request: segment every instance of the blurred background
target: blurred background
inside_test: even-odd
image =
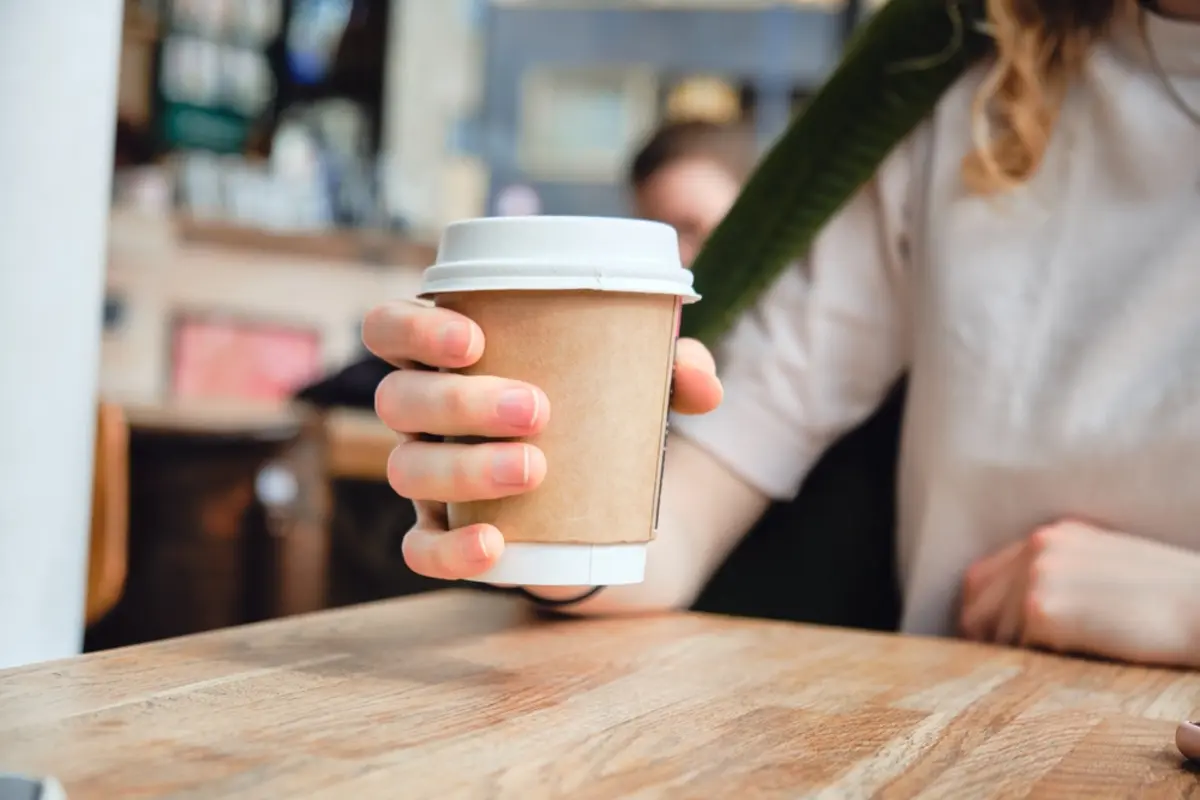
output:
[[[383,299],[411,296],[446,223],[467,216],[532,214],[628,215],[639,211],[629,172],[634,155],[662,125],[693,122],[743,133],[755,154],[768,146],[835,65],[847,37],[877,2],[712,0],[129,0],[124,3],[103,323],[88,598],[88,649],[97,649],[427,589],[434,586],[403,569],[398,544],[413,512],[386,487],[384,468],[395,437],[376,423],[369,406],[381,367],[362,353],[358,331],[363,312]]]

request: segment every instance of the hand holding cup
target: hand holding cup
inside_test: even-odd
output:
[[[605,333],[587,328],[587,314],[594,324],[624,312],[623,322],[608,327],[608,339],[639,324],[659,337],[674,335],[661,326],[675,324],[667,317],[630,306],[653,295],[618,292],[517,292],[500,303],[473,303],[497,292],[441,292],[439,301],[450,307],[431,307],[419,302],[396,302],[373,309],[364,323],[363,340],[372,352],[401,368],[382,382],[376,396],[376,412],[389,427],[405,436],[388,461],[388,479],[397,492],[416,501],[419,523],[404,539],[406,563],[419,574],[446,579],[486,577],[502,559],[507,541],[491,519],[526,541],[513,546],[545,550],[543,539],[571,545],[570,525],[581,523],[569,505],[578,501],[600,517],[620,504],[603,505],[601,496],[574,488],[569,495],[549,489],[538,499],[543,508],[548,501],[556,531],[520,529],[548,527],[530,509],[504,502],[542,486],[550,468],[543,446],[557,448],[555,462],[578,473],[578,435],[593,427],[591,439],[618,437],[635,422],[600,418],[594,411],[612,416],[615,378],[626,384],[625,372],[616,373],[612,358],[597,367],[595,357],[581,374],[593,381],[581,396],[571,358],[585,358],[580,345]],[[672,408],[681,413],[705,413],[719,404],[721,393],[710,354],[698,341],[680,340],[674,348]],[[559,336],[570,339],[570,328],[562,328],[564,314],[582,325],[586,335],[556,344],[546,357],[558,358],[556,368],[539,380],[521,363],[528,341],[558,326]],[[628,463],[644,472],[646,436],[660,421],[642,419],[641,458]],[[600,533],[601,544],[643,538],[638,530]],[[553,438],[554,395],[570,427],[560,427]],[[638,356],[623,346],[607,350],[634,366]],[[596,540],[597,531],[580,529],[583,540]],[[617,528],[631,528],[617,512],[613,511]],[[653,491],[642,475],[634,489]],[[451,526],[446,503],[459,510]],[[514,324],[537,328],[514,335]],[[596,464],[596,479],[602,481],[605,464]],[[606,460],[625,458],[628,447]],[[563,452],[569,438],[572,452]]]

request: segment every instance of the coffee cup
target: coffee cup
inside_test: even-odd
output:
[[[541,448],[548,464],[544,482],[533,491],[506,498],[449,504],[447,511],[451,528],[480,523],[494,524],[505,536],[507,547],[492,569],[474,579],[488,583],[542,586],[632,584],[644,580],[647,547],[657,527],[675,346],[682,305],[696,300],[691,273],[680,264],[677,235],[671,227],[654,222],[615,218],[529,216],[475,219],[452,224],[443,232],[436,263],[424,272],[420,295],[470,318],[482,329],[486,342],[482,358],[462,373],[497,376],[527,382],[543,389],[550,402],[549,417],[541,433],[520,440]]]

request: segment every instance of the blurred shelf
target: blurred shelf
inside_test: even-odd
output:
[[[269,442],[289,439],[297,435],[309,420],[321,419],[327,448],[325,469],[329,478],[381,482],[386,482],[388,457],[400,440],[398,435],[382,424],[373,412],[362,410],[335,408],[323,412],[303,405],[251,403],[232,401],[198,400],[160,404],[122,404],[131,429],[141,433],[224,439],[241,439]]]
[[[124,410],[131,429],[146,433],[248,439],[263,441],[286,440],[296,435],[301,429],[305,418],[303,410],[287,404],[255,403],[235,401],[190,400],[155,404],[124,404]]]
[[[218,221],[201,220],[180,215],[175,221],[175,232],[181,242],[291,256],[304,256],[324,260],[385,266],[426,267],[436,259],[436,246],[381,232],[353,231],[335,231],[316,233],[293,233],[277,232]]]
[[[231,439],[264,442],[285,441],[297,436],[310,421],[320,420],[327,448],[325,470],[330,479],[386,482],[388,457],[400,440],[398,435],[382,424],[373,412],[338,408],[322,411],[300,404],[279,404],[208,400],[192,400],[152,404],[121,403],[131,429],[139,433],[227,440]]]

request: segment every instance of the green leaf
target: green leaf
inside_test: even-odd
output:
[[[712,344],[767,289],[788,265],[806,254],[820,230],[874,174],[888,155],[928,116],[944,93],[973,63],[990,50],[990,39],[979,30],[982,16],[979,0],[889,0],[852,38],[836,71],[760,162],[731,209],[703,247],[693,266],[696,288],[704,299],[684,312],[681,333]]]

